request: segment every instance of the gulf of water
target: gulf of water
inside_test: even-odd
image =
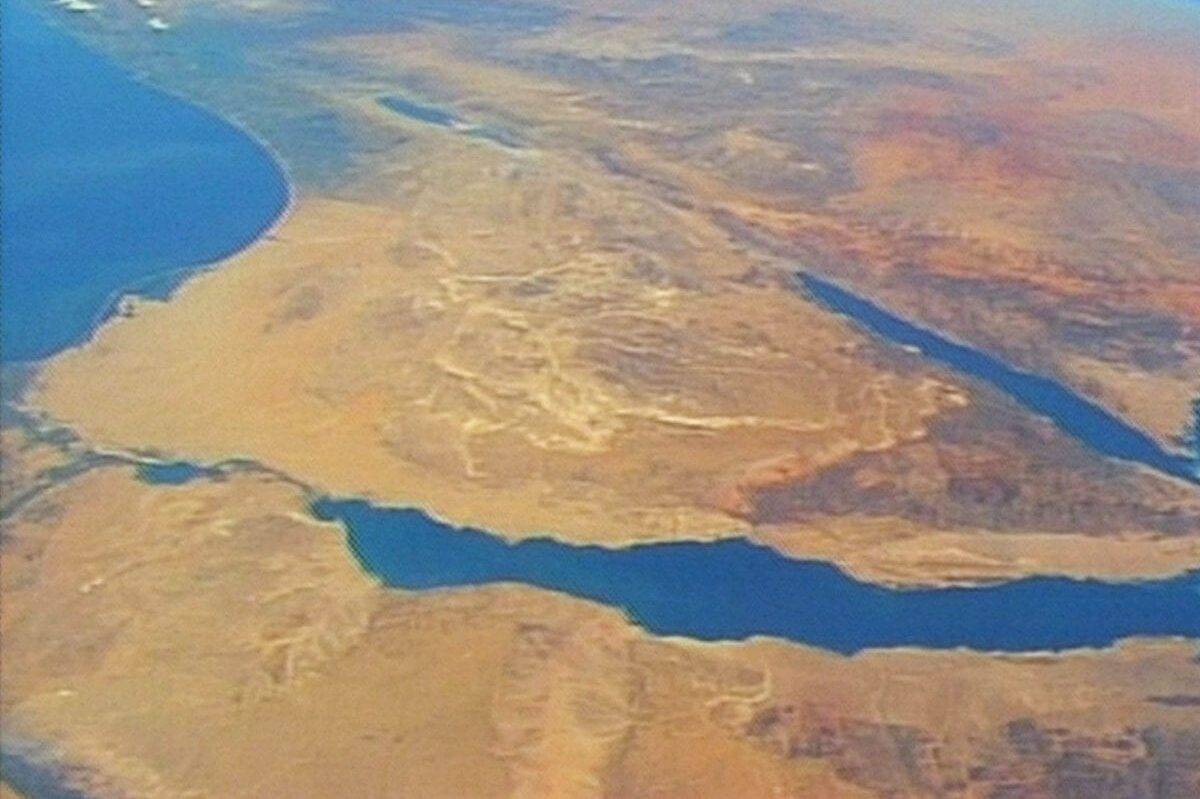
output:
[[[986,651],[1035,651],[1106,646],[1129,636],[1183,636],[1200,639],[1200,572],[1165,580],[1117,583],[1039,576],[978,588],[895,589],[863,582],[826,563],[791,559],[744,539],[654,544],[617,548],[571,545],[547,539],[510,543],[488,533],[448,526],[416,510],[382,508],[363,501],[322,499],[312,506],[316,517],[345,525],[352,548],[364,567],[388,585],[415,590],[507,583],[530,585],[596,601],[623,610],[632,620],[653,633],[718,641],[768,635],[848,654],[865,649],[910,646],[941,649],[962,647]]]
[[[1050,420],[1063,431],[1104,456],[1140,464],[1173,477],[1200,484],[1200,462],[1196,455],[1169,451],[1145,433],[1058,381],[1015,368],[984,351],[956,341],[909,321],[879,305],[854,294],[838,284],[809,273],[801,273],[798,278],[811,296],[830,310],[845,316],[887,342],[914,348],[925,357],[967,377],[981,381],[1006,394],[1031,411]]]

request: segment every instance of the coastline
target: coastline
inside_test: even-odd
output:
[[[135,450],[88,441],[71,428],[53,421],[36,406],[22,406],[42,435],[67,431],[84,450],[76,450],[76,458],[94,458],[98,467],[117,461],[138,467],[186,467],[199,479],[225,479],[237,473],[253,472],[293,485],[313,502],[324,497],[365,502],[378,510],[413,511],[439,525],[456,530],[473,529],[510,544],[539,540],[618,551],[640,546],[679,543],[717,543],[741,540],[768,548],[782,558],[830,565],[856,581],[898,589],[968,588],[1002,584],[1030,578],[1061,578],[1117,584],[1132,584],[1168,580],[1193,572],[1200,561],[1200,543],[1163,539],[1147,533],[1117,538],[1093,538],[1081,535],[1000,533],[977,530],[912,530],[893,540],[886,538],[878,542],[844,541],[825,532],[822,525],[738,529],[732,522],[725,531],[695,532],[687,535],[610,533],[581,540],[578,535],[550,529],[517,530],[495,526],[487,517],[461,512],[442,513],[435,504],[381,498],[368,494],[331,490],[278,467],[262,463],[249,453],[224,453],[222,457],[204,461],[155,448]]]
[[[298,189],[290,166],[274,145],[239,118],[219,111],[176,90],[153,81],[146,73],[132,69],[103,48],[98,47],[74,26],[60,19],[66,12],[59,13],[40,4],[16,0],[5,0],[5,3],[23,3],[25,12],[69,39],[73,46],[109,63],[123,74],[124,79],[151,93],[196,110],[206,118],[242,137],[259,151],[264,161],[272,166],[284,197],[277,211],[243,242],[234,244],[216,255],[139,277],[110,291],[87,325],[85,333],[75,342],[42,356],[23,360],[3,360],[3,368],[27,368],[30,372],[21,388],[23,392],[47,363],[65,353],[80,349],[87,345],[105,325],[139,303],[168,301],[187,282],[251,251],[273,235],[286,223],[296,205]],[[159,297],[142,289],[153,283],[164,283],[167,290]]]
[[[869,331],[872,336],[889,345],[912,350],[923,359],[955,374],[984,384],[1016,401],[1024,410],[1050,422],[1103,457],[1143,467],[1162,476],[1200,486],[1200,453],[1179,445],[1142,426],[1094,398],[1084,395],[1059,379],[1014,366],[1003,359],[939,329],[906,318],[869,297],[852,290],[834,278],[803,269],[795,273],[797,287],[832,312]]]
[[[322,489],[246,456],[233,456],[219,461],[200,463],[120,450],[92,449],[93,453],[135,466],[184,467],[193,473],[185,482],[222,478],[244,472],[263,474],[299,488],[312,502],[363,503],[380,512],[414,512],[433,524],[455,531],[477,532],[508,544],[545,542],[601,550],[612,553],[660,545],[740,542],[766,548],[787,561],[831,566],[846,576],[863,583],[891,589],[908,590],[988,587],[1029,579],[1062,579],[1118,586],[1167,581],[1196,573],[1200,559],[1200,544],[1173,554],[1161,554],[1159,562],[1152,564],[1155,544],[1164,543],[1149,535],[1119,540],[1098,542],[1082,537],[1072,541],[1059,540],[1070,537],[1036,533],[1025,536],[1068,551],[1089,545],[1117,549],[1122,557],[1102,558],[1093,563],[1047,558],[1034,563],[976,563],[977,574],[970,573],[971,557],[964,551],[962,565],[944,565],[945,573],[914,568],[907,570],[872,561],[863,551],[837,554],[816,544],[806,548],[790,546],[769,531],[759,530],[753,535],[732,528],[726,533],[685,537],[644,537],[608,535],[603,540],[581,544],[571,536],[544,532],[514,533],[460,521],[417,504],[379,500],[363,495],[325,494]],[[314,522],[349,531],[343,522],[312,516]],[[987,536],[977,533],[963,533],[964,544]],[[1144,557],[1130,557],[1132,548],[1148,547]],[[929,531],[932,538],[947,535],[946,531]],[[1009,541],[1020,535],[994,536]],[[143,476],[146,483],[161,484]]]

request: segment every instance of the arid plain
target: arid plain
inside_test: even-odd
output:
[[[293,207],[263,241],[183,285],[167,302],[139,300],[82,346],[44,364],[24,394],[25,429],[6,429],[4,533],[3,714],[13,730],[100,795],[371,795],[676,796],[1194,796],[1200,789],[1200,670],[1193,642],[1136,640],[1109,650],[1017,656],[884,649],[846,658],[778,641],[708,644],[651,637],[614,612],[546,591],[508,587],[413,594],[383,589],[359,570],[340,529],[307,516],[304,491],[371,498],[505,535],[608,544],[745,535],[790,555],[827,559],[864,578],[896,584],[946,584],[1039,574],[1117,577],[1168,575],[1200,566],[1200,494],[1194,486],[1095,453],[997,393],[877,341],[808,298],[792,278],[801,267],[821,272],[909,317],[1072,386],[1172,447],[1200,390],[1200,14],[1170,5],[1016,4],[1004,15],[983,3],[720,3],[490,4],[456,15],[433,3],[189,3],[166,7],[173,30],[158,38],[136,28],[133,9],[105,9],[78,32],[160,84],[242,123],[276,151],[296,185]],[[99,454],[258,464],[221,479],[157,487]],[[455,124],[438,125],[389,109],[390,96],[454,111]]]

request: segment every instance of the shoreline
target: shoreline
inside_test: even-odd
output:
[[[911,573],[889,575],[848,558],[822,554],[816,547],[810,553],[790,551],[765,538],[731,528],[727,534],[696,535],[685,538],[606,536],[602,542],[582,542],[548,532],[515,533],[457,521],[421,505],[382,501],[366,495],[332,494],[289,474],[246,456],[235,456],[208,463],[182,459],[164,458],[116,449],[91,449],[95,454],[116,459],[132,466],[181,466],[195,471],[194,476],[183,483],[221,478],[238,473],[256,473],[298,487],[312,503],[323,501],[365,503],[374,511],[414,512],[432,523],[454,532],[477,532],[507,544],[544,542],[580,549],[594,549],[612,553],[672,545],[738,543],[765,549],[790,562],[829,566],[851,579],[869,585],[901,591],[983,588],[1036,579],[1062,579],[1077,582],[1093,582],[1111,586],[1135,586],[1167,581],[1200,573],[1200,563],[1182,557],[1180,564],[1158,568],[1105,570],[1061,567],[997,569],[992,577],[939,576],[935,573],[923,578]],[[1146,535],[1144,542],[1138,539],[1113,542],[1118,546],[1152,544],[1156,539]],[[344,524],[312,515],[313,521],[345,528]],[[168,484],[139,476],[145,482],[155,485]],[[1040,539],[1053,538],[1053,534],[1029,534]]]
[[[815,302],[887,345],[910,349],[924,361],[964,379],[980,382],[1016,402],[1024,411],[1051,423],[1066,435],[1105,458],[1146,469],[1158,475],[1200,487],[1200,454],[1182,447],[1165,445],[1158,436],[1055,378],[1017,367],[983,349],[929,326],[902,316],[876,301],[846,287],[844,283],[809,270],[800,270],[795,275],[797,286]]]
[[[560,532],[541,530],[514,530],[456,517],[415,501],[383,500],[368,493],[342,492],[325,488],[241,452],[209,461],[166,452],[97,445],[35,406],[18,405],[13,407],[31,416],[41,426],[66,431],[88,447],[81,455],[93,455],[103,460],[98,467],[114,461],[136,469],[147,466],[183,466],[197,471],[196,479],[223,479],[238,473],[253,472],[296,487],[313,502],[323,499],[364,502],[376,510],[416,512],[438,525],[458,531],[478,531],[506,544],[540,541],[581,548],[593,548],[611,552],[675,544],[716,544],[739,541],[762,547],[789,561],[827,565],[859,582],[888,589],[905,590],[979,588],[1034,579],[1066,579],[1081,582],[1091,581],[1114,585],[1135,585],[1176,579],[1200,570],[1200,562],[1186,553],[1153,565],[1143,562],[1154,555],[1153,550],[1144,558],[1126,556],[1112,561],[1109,569],[1098,563],[1090,566],[1060,558],[1045,558],[1035,563],[991,562],[979,569],[980,553],[963,552],[963,563],[924,569],[873,556],[871,547],[858,547],[857,554],[839,554],[834,547],[817,544],[789,546],[780,541],[780,532],[769,528],[737,530],[734,522],[727,532],[695,533],[683,538],[666,535],[631,535],[607,534],[600,540],[580,540]],[[1148,534],[1112,541],[1098,539],[1099,544],[1120,549],[1148,547],[1171,542]],[[979,542],[1020,546],[1022,534],[991,533]],[[1058,543],[1058,539],[1082,537],[1032,532],[1025,535],[1040,542]],[[969,543],[977,538],[969,532],[930,530],[928,536],[960,535]],[[332,524],[314,517],[315,523]],[[1082,544],[1098,543],[1087,538]],[[1070,550],[1069,540],[1062,545]]]
[[[1036,646],[1029,648],[1010,648],[967,644],[909,643],[863,645],[847,652],[820,641],[792,638],[783,633],[751,632],[744,635],[701,635],[658,629],[624,604],[573,592],[570,588],[528,582],[516,577],[473,583],[469,582],[413,587],[388,582],[378,570],[369,568],[356,546],[350,524],[342,518],[322,518],[312,506],[321,499],[311,488],[250,462],[218,464],[209,472],[183,482],[147,480],[141,471],[142,466],[162,463],[148,457],[99,463],[85,472],[110,469],[127,472],[128,479],[165,492],[190,490],[197,484],[257,479],[294,492],[302,507],[291,515],[298,521],[338,537],[338,544],[354,571],[389,595],[428,598],[484,595],[490,591],[527,591],[557,596],[618,615],[650,639],[706,647],[734,647],[768,643],[787,648],[796,648],[849,660],[900,654],[933,656],[959,654],[989,658],[1017,659],[1060,658],[1090,654],[1103,655],[1142,645],[1190,644],[1196,640],[1183,633],[1132,632],[1103,643],[1073,643],[1060,646]],[[1064,582],[1101,589],[1151,587],[1157,583],[1181,581],[1200,576],[1200,569],[1194,568],[1158,579],[1113,579],[1063,574],[1034,574],[997,582],[970,584],[886,584],[862,578],[836,560],[804,559],[782,554],[768,545],[738,536],[714,542],[639,542],[628,547],[566,544],[545,537],[522,542],[535,548],[548,545],[564,546],[577,551],[612,555],[630,551],[713,543],[753,548],[797,566],[833,570],[862,589],[891,591],[901,599],[907,594],[926,592],[945,594],[1002,588],[1021,583]],[[441,532],[452,536],[464,530],[437,522],[422,510],[409,507],[406,511],[448,529]],[[466,532],[484,536],[509,548],[514,544],[480,530],[465,528]],[[68,486],[82,472],[47,488],[49,492]]]
[[[98,47],[71,24],[64,24],[56,13],[47,10],[40,4],[14,0],[5,0],[6,3],[20,3],[38,20],[69,38],[74,46],[108,62],[123,73],[126,79],[148,91],[189,106],[220,125],[227,127],[250,142],[274,168],[283,191],[284,199],[278,210],[243,243],[234,245],[217,256],[146,275],[116,288],[107,295],[79,341],[41,357],[24,360],[3,361],[4,369],[23,368],[29,370],[22,393],[44,365],[63,354],[78,350],[89,344],[107,323],[121,316],[127,302],[168,302],[187,282],[253,250],[274,235],[290,217],[298,200],[298,190],[290,166],[274,146],[238,117],[223,113],[178,91],[153,82],[144,72],[136,71],[105,49]],[[171,281],[161,300],[138,288],[159,281]],[[19,393],[6,401],[11,402],[21,399]]]

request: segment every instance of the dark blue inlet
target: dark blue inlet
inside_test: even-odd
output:
[[[622,609],[637,623],[652,633],[715,640],[768,635],[844,653],[883,647],[969,648],[992,651],[1031,651],[1107,645],[1131,635],[1200,637],[1200,573],[1154,582],[1110,583],[1062,578],[1030,578],[987,587],[901,590],[860,582],[827,563],[793,560],[744,539],[643,545],[617,549],[570,545],[544,539],[511,544],[483,532],[446,526],[415,510],[377,508],[365,502],[323,499],[313,504],[316,517],[343,523],[359,562],[388,585],[413,590],[513,582],[566,593]]]
[[[144,463],[138,465],[137,472],[138,478],[147,483],[157,485],[183,485],[199,479],[217,477],[221,473],[218,469],[202,467],[186,462],[166,462]]]
[[[806,290],[819,302],[834,312],[844,315],[886,341],[918,349],[924,356],[953,370],[987,383],[1036,413],[1049,419],[1063,431],[1106,456],[1142,464],[1165,474],[1200,484],[1200,459],[1166,451],[1149,436],[1056,381],[1016,369],[984,352],[947,339],[933,331],[913,324],[831,282],[807,273],[800,273],[799,278]]]
[[[112,310],[116,293],[153,284],[161,291],[167,276],[180,276],[182,269],[218,260],[246,246],[277,218],[288,200],[287,182],[270,154],[253,139],[213,115],[137,81],[113,64],[49,25],[20,0],[3,0],[0,33],[0,92],[3,98],[0,132],[0,330],[0,356],[6,362],[37,360],[86,339],[99,321]]]

